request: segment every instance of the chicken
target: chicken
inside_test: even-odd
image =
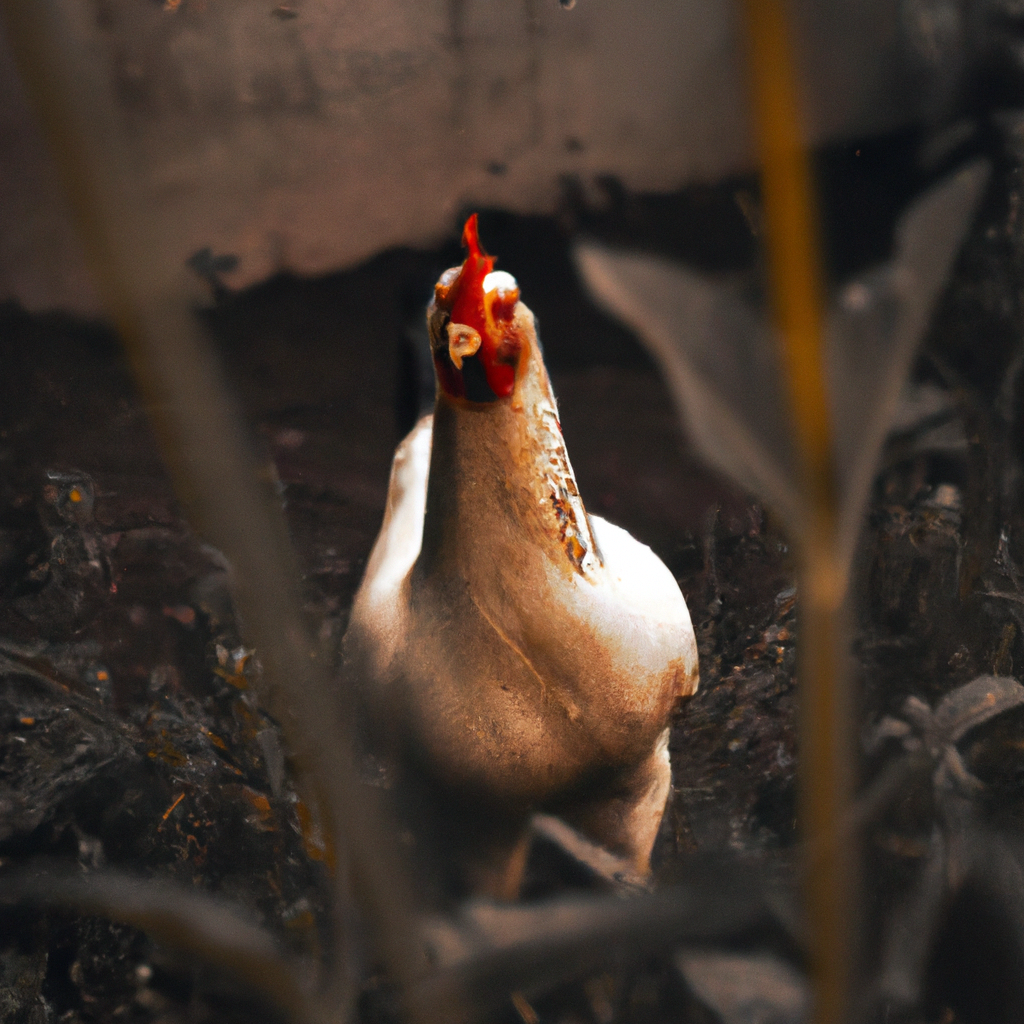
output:
[[[347,672],[361,688],[373,734],[400,766],[400,789],[406,814],[441,838],[439,859],[455,889],[500,897],[514,897],[523,870],[529,815],[548,810],[646,873],[669,790],[668,719],[677,703],[697,688],[697,650],[688,610],[672,574],[649,548],[584,508],[568,457],[532,314],[520,300],[518,286],[480,248],[475,214],[465,225],[466,261],[442,274],[427,315],[437,386],[435,412],[421,420],[395,453],[384,520],[353,605],[344,645]]]

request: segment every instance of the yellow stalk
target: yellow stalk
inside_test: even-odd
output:
[[[836,839],[838,826],[849,800],[851,762],[849,744],[850,725],[846,663],[849,634],[844,611],[846,579],[837,547],[838,498],[832,460],[832,436],[824,355],[821,261],[810,166],[802,136],[796,77],[783,0],[743,0],[754,123],[759,146],[771,290],[791,411],[793,436],[799,461],[805,522],[796,541],[800,600],[800,790],[798,810],[804,849],[805,908],[814,984],[814,1019],[817,1024],[839,1024],[849,1012],[850,972],[854,952],[853,887],[855,857]]]

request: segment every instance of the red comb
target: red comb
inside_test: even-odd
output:
[[[457,278],[450,287],[448,295],[451,322],[471,327],[481,334],[481,347],[479,357],[491,390],[500,398],[511,394],[515,380],[515,367],[505,362],[496,362],[496,356],[501,337],[494,337],[494,324],[488,324],[483,285],[484,278],[493,270],[496,258],[486,254],[480,245],[477,214],[473,213],[466,221],[462,235],[462,244],[468,251]]]
[[[465,223],[462,235],[462,244],[468,251],[467,259],[472,258],[479,258],[488,259],[487,254],[483,251],[479,241],[478,220],[478,213],[472,213]],[[493,258],[489,258],[493,266]]]

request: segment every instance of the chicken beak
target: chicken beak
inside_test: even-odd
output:
[[[463,357],[475,355],[481,347],[482,339],[478,331],[467,325],[453,322],[449,322],[446,329],[449,341],[448,348],[450,358],[457,369],[461,370]]]

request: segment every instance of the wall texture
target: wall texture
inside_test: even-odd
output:
[[[427,244],[449,232],[466,204],[499,206],[521,212],[551,211],[569,175],[587,192],[597,175],[616,175],[629,190],[668,190],[750,166],[735,8],[729,0],[580,0],[571,10],[549,0],[188,0],[53,0],[75,8],[76,25],[114,94],[147,200],[164,226],[169,253],[182,260],[203,247],[240,260],[227,281],[237,287],[283,270],[313,275],[350,265],[388,246]],[[921,116],[963,44],[964,23],[958,3],[935,0],[803,0],[797,5],[810,138],[815,142],[884,130]],[[0,298],[14,297],[32,309],[58,306],[88,312],[96,302],[43,145],[24,101],[9,52],[0,41]]]

